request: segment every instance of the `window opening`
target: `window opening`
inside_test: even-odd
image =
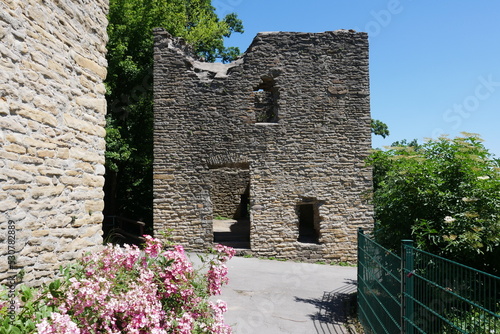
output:
[[[278,103],[279,93],[277,88],[276,88],[274,79],[270,77],[263,77],[261,82],[258,86],[254,88],[254,106],[256,121],[258,123],[274,123],[278,122]]]

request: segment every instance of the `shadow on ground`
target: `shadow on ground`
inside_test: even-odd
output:
[[[232,219],[218,220],[213,220],[213,226],[214,242],[220,244],[238,249],[250,249],[250,220],[247,218],[242,218],[236,220]]]
[[[356,280],[346,280],[344,286],[329,292],[325,292],[321,298],[307,299],[295,297],[295,301],[311,304],[317,308],[317,312],[308,316],[313,320],[317,333],[322,334],[342,334],[347,333],[345,325],[347,323],[348,317],[356,302],[355,296],[357,287]]]

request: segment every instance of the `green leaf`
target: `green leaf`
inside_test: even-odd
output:
[[[59,289],[61,285],[61,281],[58,279],[55,280],[49,284],[49,291],[52,295],[53,296],[57,298],[58,297],[61,295],[61,292],[57,290]]]
[[[30,288],[24,285],[22,285],[21,288],[21,300],[26,303],[32,299],[33,299],[33,292],[32,288]]]

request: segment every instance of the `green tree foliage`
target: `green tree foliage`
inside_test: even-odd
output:
[[[152,89],[153,39],[152,28],[163,27],[174,37],[182,37],[193,46],[198,55],[209,61],[215,61],[218,57],[224,61],[230,61],[240,53],[237,48],[225,48],[223,38],[229,36],[234,32],[243,32],[242,23],[235,14],[230,14],[222,19],[218,18],[210,0],[110,0],[109,21],[108,29],[109,41],[107,46],[108,74],[106,81],[108,109],[107,120],[107,149],[106,156],[105,215],[123,215],[152,222],[152,172],[153,150],[153,100]]]
[[[500,188],[500,165],[484,147],[479,136],[464,133],[464,137],[452,139],[442,138],[419,145],[414,141],[410,143],[403,142],[384,151],[376,150],[369,159],[369,163],[374,169],[374,199],[376,228],[375,236],[385,246],[392,249],[399,249],[401,239],[414,239],[420,248],[490,272],[500,273]]]
[[[371,121],[371,133],[382,136],[384,138],[386,138],[390,133],[387,124],[379,120],[373,119]]]

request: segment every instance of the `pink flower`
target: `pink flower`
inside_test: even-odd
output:
[[[38,334],[80,334],[81,332],[77,325],[73,322],[69,316],[65,314],[60,314],[52,311],[50,318],[52,323],[51,325],[47,320],[44,320],[40,323],[36,325],[38,332]]]
[[[208,291],[210,295],[217,295],[221,294],[221,289],[223,284],[227,284],[229,280],[227,277],[228,270],[226,265],[222,264],[212,264],[209,269],[206,275],[208,282]]]
[[[210,300],[209,305],[214,313],[214,318],[215,322],[212,324],[211,329],[212,333],[221,334],[232,334],[232,328],[224,322],[223,315],[227,310],[227,306],[225,302],[221,300],[217,300],[215,303]]]
[[[144,252],[154,258],[158,256],[158,255],[162,250],[162,244],[160,240],[152,237],[149,235],[145,235],[143,236],[146,240],[146,244],[144,250]]]
[[[194,320],[189,313],[185,313],[182,317],[183,318],[178,319],[178,324],[176,328],[176,332],[174,333],[185,334],[191,334],[193,328]]]
[[[236,252],[233,248],[226,246],[218,244],[216,245],[215,246],[215,250],[222,256],[221,258],[223,262],[226,262],[233,257],[236,253]]]

